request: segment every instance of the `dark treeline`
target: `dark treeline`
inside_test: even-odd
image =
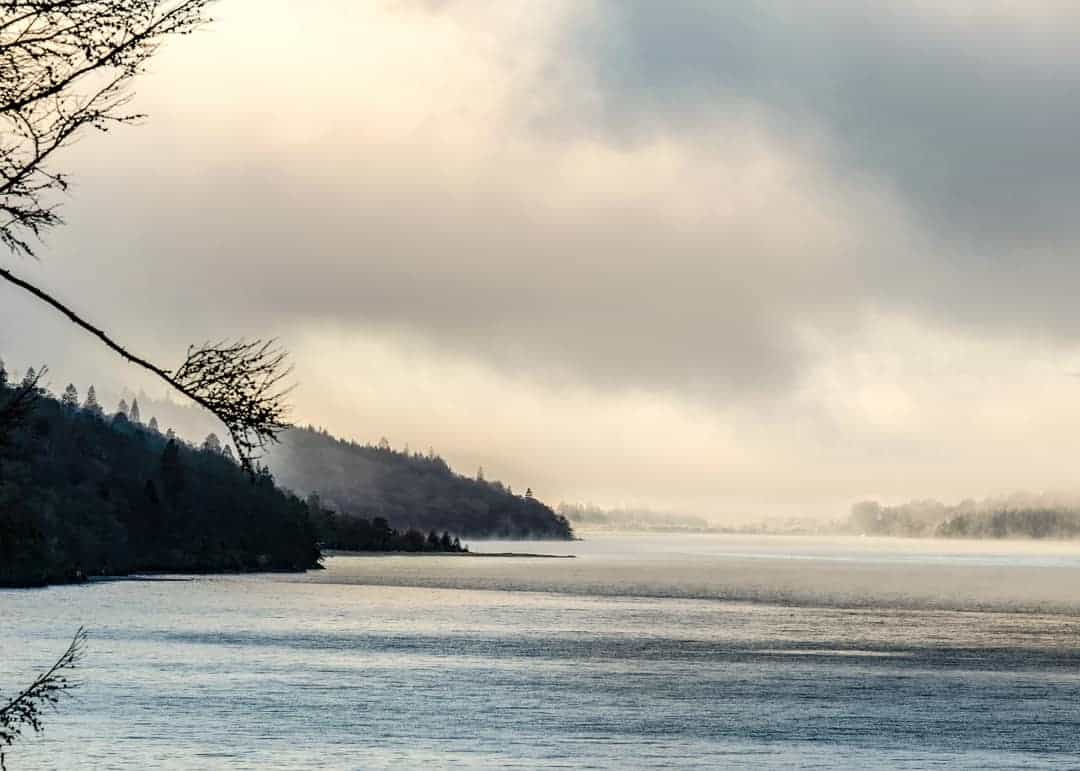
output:
[[[468,553],[468,546],[462,546],[459,538],[444,530],[441,535],[433,529],[426,534],[417,528],[409,528],[402,532],[392,528],[384,517],[376,517],[371,520],[358,516],[339,514],[323,505],[317,494],[311,494],[307,501],[309,513],[323,546],[340,550],[381,552],[388,551]]]
[[[914,501],[895,506],[884,506],[874,501],[864,501],[853,506],[849,521],[852,530],[864,534],[914,537],[1071,539],[1080,537],[1080,502],[1057,496],[1018,493],[1007,497],[977,501],[969,499],[955,505],[948,505],[934,500]]]
[[[28,415],[6,429],[0,448],[0,585],[36,585],[104,574],[123,574],[136,571],[195,572],[250,570],[298,570],[317,567],[320,557],[316,530],[304,501],[277,488],[268,471],[261,469],[253,478],[243,472],[218,443],[209,441],[199,450],[119,413],[108,417],[93,398],[80,404],[73,387],[66,389],[62,401],[39,395]],[[0,373],[0,406],[18,392]]]
[[[667,532],[704,532],[721,529],[712,526],[707,520],[696,516],[657,512],[644,508],[626,507],[607,509],[591,504],[571,503],[561,502],[555,510],[574,524],[591,528],[613,530],[633,530]]]
[[[471,479],[454,473],[445,460],[430,451],[424,454],[393,450],[385,440],[374,446],[337,439],[324,431],[309,428],[288,430],[267,458],[281,485],[305,495],[316,491],[325,505],[339,513],[340,521],[360,517],[372,524],[381,518],[394,528],[455,533],[462,537],[546,538],[571,539],[574,535],[569,522],[530,494],[518,495],[501,483],[484,481],[482,473]]]

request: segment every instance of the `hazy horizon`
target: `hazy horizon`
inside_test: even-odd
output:
[[[194,342],[231,336],[278,336],[295,361],[294,421],[324,426],[337,435],[438,451],[463,474],[477,467],[543,499],[681,512],[721,522],[748,516],[843,516],[857,500],[962,499],[1072,487],[1080,444],[1080,314],[1072,297],[1078,225],[1070,209],[1080,186],[1074,142],[1077,114],[1068,85],[1080,74],[1080,13],[1065,3],[886,2],[873,9],[842,1],[814,9],[765,3],[509,2],[490,8],[459,1],[231,0],[214,5],[214,24],[163,49],[134,89],[144,125],[84,138],[59,161],[75,183],[61,210],[68,225],[49,233],[39,260],[9,258],[4,264],[50,289],[139,351],[170,365]],[[5,289],[0,308],[0,355],[19,368],[49,364],[51,387],[161,390],[32,300]]]

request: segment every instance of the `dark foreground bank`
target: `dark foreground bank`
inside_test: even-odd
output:
[[[317,534],[304,501],[278,488],[266,468],[251,477],[213,442],[198,449],[119,413],[108,419],[94,402],[82,407],[40,395],[29,414],[6,432],[0,445],[0,586],[31,586],[78,581],[97,575],[122,575],[140,572],[198,573],[262,571],[299,571],[319,566],[320,556]],[[0,401],[11,398],[16,389],[0,384]]]

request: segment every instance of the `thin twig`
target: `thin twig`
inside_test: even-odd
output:
[[[79,683],[72,681],[65,672],[77,666],[82,658],[87,638],[87,631],[80,626],[66,650],[54,664],[4,705],[0,707],[0,771],[6,771],[5,756],[6,751],[27,727],[35,733],[40,733],[43,729],[41,718],[45,709],[55,707],[61,698]]]
[[[289,427],[284,399],[290,389],[278,387],[291,371],[285,364],[285,353],[275,347],[275,341],[251,341],[223,342],[190,348],[184,362],[176,372],[164,369],[130,351],[111,338],[105,331],[87,321],[70,308],[40,288],[14,275],[9,269],[0,268],[0,278],[24,290],[61,313],[73,323],[95,337],[124,359],[152,373],[177,391],[217,416],[227,428],[234,443],[243,468],[251,473],[254,469],[255,451],[277,440],[278,434]]]

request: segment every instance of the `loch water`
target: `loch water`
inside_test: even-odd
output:
[[[713,535],[587,535],[581,542],[473,542],[473,551],[572,554],[576,557],[334,556],[323,571],[289,574],[123,579],[35,590],[0,591],[0,698],[52,661],[81,624],[91,633],[75,694],[46,719],[46,732],[15,744],[8,758],[12,771],[27,769],[730,768],[1074,768],[1080,766],[1080,546],[1072,544]]]

